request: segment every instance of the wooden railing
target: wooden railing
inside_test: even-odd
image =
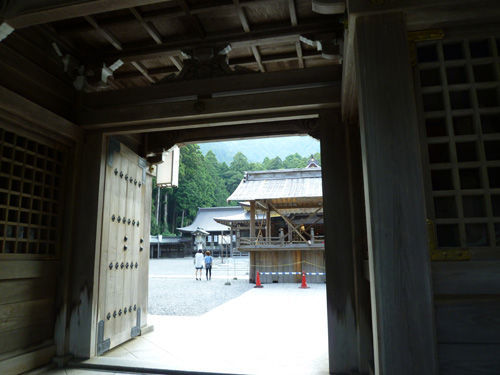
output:
[[[306,246],[316,246],[324,244],[324,236],[315,236],[308,241],[300,240],[293,240],[291,241],[287,240],[283,237],[243,237],[239,238],[239,244],[236,246],[258,246],[287,247],[295,245]]]

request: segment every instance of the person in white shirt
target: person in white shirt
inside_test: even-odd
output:
[[[196,280],[201,280],[202,275],[202,271],[204,262],[204,257],[201,249],[199,249],[194,258],[195,272],[195,276]],[[198,276],[198,271],[199,273],[199,279]]]

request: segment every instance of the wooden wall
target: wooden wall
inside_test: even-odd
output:
[[[445,262],[433,262],[432,267],[435,298],[435,311],[440,375],[491,374],[500,374],[500,260],[491,261]]]
[[[56,280],[58,261],[32,260],[9,260],[2,258],[0,263],[0,374],[17,374],[29,370],[33,367],[50,361],[55,352],[54,339]]]
[[[431,248],[451,252],[458,249],[468,254],[471,260],[457,261],[436,261],[432,263],[432,271],[439,368],[440,375],[484,374],[500,374],[500,210],[497,206],[500,198],[500,186],[498,182],[500,157],[498,153],[500,130],[500,98],[489,87],[500,87],[500,68],[499,59],[500,35],[483,34],[479,31],[472,37],[446,37],[442,40],[432,40],[416,43],[415,85],[420,117],[420,134],[426,190],[427,217],[432,220],[435,230],[431,235]]]
[[[72,85],[72,81],[64,71],[62,63],[52,46],[50,39],[43,38],[42,33],[32,29],[15,31],[6,39],[0,43],[0,85],[51,111],[68,119],[72,119],[76,93]]]
[[[63,233],[63,222],[66,181],[66,161],[68,156],[65,146],[42,137],[24,131],[11,124],[6,119],[0,119],[0,153],[2,157],[0,163],[0,374],[17,374],[49,362],[56,352],[55,337],[55,325],[59,308],[58,283],[62,283]]]
[[[324,251],[318,250],[277,251],[267,250],[265,251],[257,251],[251,252],[255,271],[261,272],[325,272]],[[294,283],[301,282],[301,275],[261,275],[260,276],[261,283]],[[325,283],[325,276],[313,276],[311,275],[307,277],[307,282],[316,283]],[[250,274],[250,280],[255,280],[257,274]]]

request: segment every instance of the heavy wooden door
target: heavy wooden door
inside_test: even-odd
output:
[[[97,335],[97,351],[98,355],[140,334],[142,326],[146,324],[147,296],[148,290],[147,285],[148,269],[151,178],[147,173],[146,162],[122,144],[112,139],[108,145],[105,175],[101,246]]]

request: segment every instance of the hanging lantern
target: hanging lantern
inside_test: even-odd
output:
[[[180,150],[178,146],[175,145],[167,151],[163,151],[162,156],[162,162],[157,165],[157,179],[156,177],[158,187],[178,187],[179,161]]]

